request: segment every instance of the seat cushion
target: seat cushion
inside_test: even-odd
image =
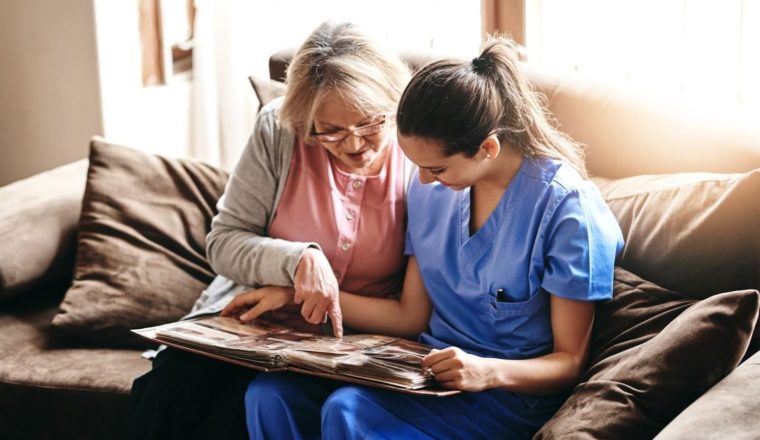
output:
[[[4,304],[0,317],[0,409],[0,439],[23,438],[39,439],[58,438],[96,439],[117,437],[126,414],[128,395],[133,380],[150,369],[150,362],[142,358],[137,350],[103,349],[71,346],[51,335],[50,322],[56,311],[67,286],[63,285],[46,292],[37,292],[32,296],[21,297]]]

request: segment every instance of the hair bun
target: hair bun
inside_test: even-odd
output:
[[[492,60],[489,58],[484,56],[480,56],[472,59],[471,63],[474,71],[477,72],[485,72],[489,70],[493,65]]]

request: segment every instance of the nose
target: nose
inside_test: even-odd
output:
[[[362,147],[364,142],[364,138],[353,133],[350,133],[344,141],[347,149],[351,152],[358,152]]]
[[[435,177],[431,174],[429,170],[421,170],[419,173],[419,179],[422,184],[427,184],[432,183],[436,181]]]

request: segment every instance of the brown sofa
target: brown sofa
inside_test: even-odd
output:
[[[78,220],[87,169],[86,161],[79,161],[0,188],[0,438],[16,439],[57,438],[117,438],[124,418],[131,381],[151,368],[139,350],[87,346],[60,339],[50,331],[50,323],[71,280]],[[760,167],[760,135],[704,115],[687,114],[686,111],[574,78],[556,78],[531,71],[531,76],[548,97],[548,105],[564,131],[587,146],[587,164],[601,186],[629,176],[691,172],[744,173]],[[690,406],[660,433],[660,438],[752,438],[760,432],[760,353],[749,354],[742,364]],[[733,289],[759,288],[760,260],[718,255],[713,263],[693,262],[701,273],[721,272],[737,282]],[[622,261],[631,260],[635,273],[671,288],[683,286],[677,274],[683,272],[676,263],[672,268],[673,278],[663,277],[645,263],[638,266],[635,252],[626,250]],[[270,61],[271,79],[281,79],[292,50],[275,54]],[[700,290],[710,282],[696,282],[692,294],[701,299],[716,290]],[[750,237],[751,252],[760,248],[760,236]],[[421,63],[427,58],[411,56],[413,63]],[[651,246],[668,246],[660,242],[651,242]]]

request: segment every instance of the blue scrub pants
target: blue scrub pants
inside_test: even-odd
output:
[[[344,383],[293,373],[271,373],[258,375],[249,385],[245,396],[246,420],[250,439],[432,439],[460,438],[475,439],[507,438],[512,439],[529,439],[557,410],[562,401],[560,397],[541,398],[519,395],[501,390],[492,390],[476,393],[467,393],[446,397],[417,396],[362,386],[351,386]]]

